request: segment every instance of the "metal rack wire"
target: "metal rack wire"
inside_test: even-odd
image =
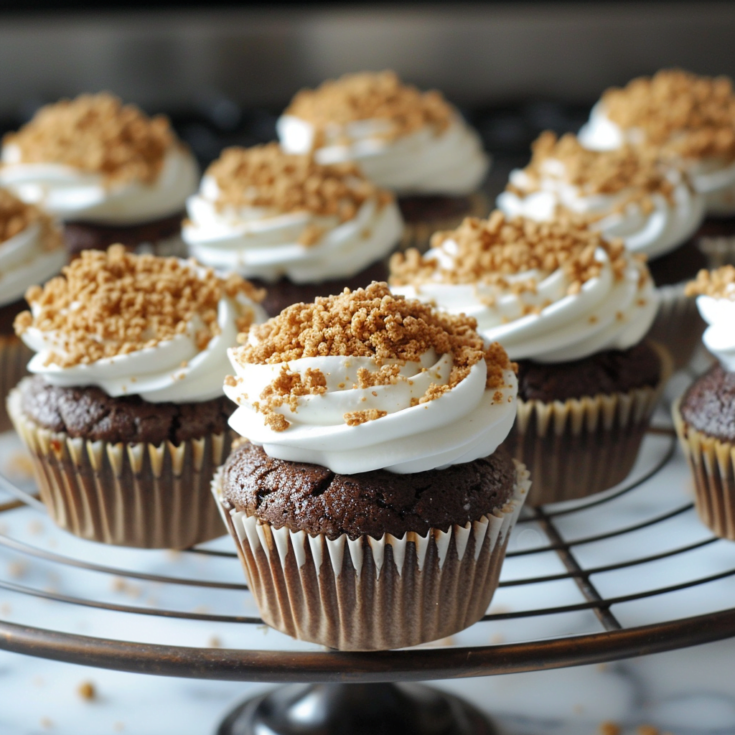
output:
[[[501,581],[500,588],[523,587],[531,590],[551,582],[572,581],[580,591],[584,601],[551,606],[489,612],[483,619],[483,623],[586,611],[593,612],[603,628],[601,632],[508,644],[411,649],[364,654],[323,651],[296,651],[184,647],[115,640],[21,625],[0,619],[0,649],[98,667],[182,677],[281,682],[346,682],[411,681],[499,674],[601,662],[684,647],[735,636],[735,609],[627,628],[612,610],[616,605],[663,596],[735,576],[735,567],[665,585],[648,587],[628,594],[605,597],[593,581],[595,575],[626,570],[632,573],[644,565],[667,559],[678,559],[718,541],[714,536],[633,558],[586,566],[578,559],[581,547],[605,540],[622,544],[632,534],[694,511],[690,502],[627,525],[569,540],[559,528],[560,520],[588,511],[603,512],[608,504],[637,489],[665,468],[675,454],[676,440],[671,428],[652,428],[650,432],[664,442],[662,452],[646,473],[611,492],[563,507],[528,509],[518,525],[533,524],[546,535],[548,543],[509,551],[508,558],[556,553],[565,571]],[[247,591],[246,583],[151,573],[93,562],[50,551],[5,534],[0,534],[0,548],[46,563],[119,578],[206,590]],[[174,619],[243,625],[262,625],[262,621],[254,616],[176,610],[163,607],[115,603],[38,588],[0,577],[0,589],[56,602],[114,612]],[[2,477],[0,486],[18,498],[0,506],[0,513],[10,514],[25,506],[43,509],[39,501]],[[238,566],[234,579],[241,578],[236,553],[205,548],[191,548],[184,554],[219,557]]]

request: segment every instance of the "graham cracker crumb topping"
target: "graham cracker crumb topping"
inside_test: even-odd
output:
[[[36,286],[27,291],[26,298],[35,313],[24,311],[16,318],[15,329],[18,336],[31,327],[53,335],[58,341],[60,351],[49,354],[48,363],[66,367],[87,364],[149,348],[186,332],[193,319],[200,322],[195,338],[199,349],[204,350],[213,336],[221,333],[217,319],[219,301],[226,296],[232,298],[239,309],[238,329],[247,330],[255,318],[252,308],[235,300],[240,293],[256,302],[263,295],[240,276],[231,275],[226,279],[218,278],[211,269],[203,269],[192,261],[184,262],[177,259],[131,254],[121,245],[114,245],[107,251],[83,251],[81,256],[61,271],[63,275],[50,280],[43,288]]]
[[[304,211],[320,216],[337,216],[341,222],[353,219],[366,199],[375,198],[381,206],[393,200],[392,194],[378,188],[366,179],[357,166],[350,164],[319,165],[312,156],[286,154],[276,142],[247,149],[235,147],[226,149],[218,160],[209,167],[207,174],[215,179],[220,192],[217,202],[218,208],[247,206],[272,208],[281,213]],[[325,230],[316,225],[309,225],[303,232],[300,240],[303,245],[310,246],[318,242]]]
[[[431,247],[437,249],[450,239],[458,246],[452,253],[452,268],[443,267],[435,256],[425,255],[414,249],[394,254],[391,259],[391,285],[399,286],[432,283],[491,285],[520,294],[526,292],[537,293],[538,282],[533,278],[510,283],[508,276],[534,270],[548,274],[562,268],[569,282],[567,294],[579,293],[584,283],[600,274],[603,265],[594,257],[598,247],[607,252],[615,279],[622,279],[627,266],[626,253],[622,241],[605,239],[582,219],[562,212],[553,221],[541,222],[522,217],[507,219],[501,211],[495,210],[487,220],[467,217],[457,230],[437,233],[432,237]]]
[[[613,151],[592,151],[583,147],[575,135],[570,133],[558,138],[552,131],[544,131],[532,145],[532,159],[524,171],[535,186],[533,190],[538,190],[541,179],[548,175],[544,170],[544,162],[550,159],[561,162],[564,168],[563,180],[579,188],[584,195],[607,194],[618,194],[625,190],[630,190],[629,195],[619,205],[620,209],[634,201],[638,202],[647,213],[652,209],[651,194],[660,193],[671,201],[674,186],[667,176],[657,151],[649,147],[624,146]],[[521,195],[527,194],[528,190],[519,190],[510,183],[507,189]]]
[[[167,118],[162,116],[148,117],[133,105],[123,105],[117,97],[106,93],[92,95],[82,95],[73,100],[64,100],[42,107],[35,115],[32,120],[17,132],[6,135],[3,144],[19,147],[22,163],[56,163],[103,175],[107,182],[116,184],[139,181],[150,184],[156,180],[162,168],[165,156],[174,143],[175,137]]]
[[[54,223],[51,217],[34,206],[25,203],[6,189],[0,189],[0,244],[14,237],[37,222],[41,228],[41,240],[42,248],[47,251],[52,251],[62,246],[62,238],[60,230]]]
[[[731,265],[727,265],[712,271],[700,270],[697,276],[696,280],[690,282],[686,285],[685,292],[686,296],[692,296],[705,295],[717,299],[724,299],[735,300],[735,268]]]
[[[440,132],[447,128],[453,116],[453,110],[438,90],[423,92],[412,86],[403,84],[395,73],[389,70],[377,73],[371,72],[345,75],[338,79],[326,81],[315,90],[301,90],[294,98],[285,113],[306,120],[314,126],[317,132],[314,148],[321,146],[321,139],[319,133],[332,126],[338,126],[361,120],[378,119],[390,121],[392,127],[384,135],[389,139],[404,136],[428,125]]]
[[[608,118],[625,129],[636,128],[643,130],[647,143],[660,147],[667,153],[692,158],[723,157],[728,160],[735,160],[735,98],[731,80],[725,76],[713,77],[700,76],[678,69],[660,70],[652,77],[641,77],[633,80],[624,88],[610,88],[602,97],[603,106]]]
[[[496,392],[505,385],[504,371],[513,368],[504,349],[495,342],[486,349],[473,317],[449,315],[420,302],[393,295],[386,284],[375,282],[365,289],[345,290],[341,295],[319,298],[310,304],[295,304],[262,325],[254,325],[249,329],[255,340],[236,349],[236,359],[243,364],[284,364],[277,378],[264,390],[254,408],[266,415],[266,422],[276,431],[286,430],[290,424],[281,414],[276,414],[275,409],[287,403],[295,412],[300,395],[326,393],[326,378],[317,370],[307,370],[303,377],[288,370],[287,362],[301,358],[323,356],[371,357],[379,367],[375,374],[363,369],[358,371],[358,384],[350,387],[365,389],[380,385],[390,385],[407,378],[399,375],[399,366],[385,361],[416,362],[431,348],[439,355],[450,353],[454,361],[447,384],[432,383],[417,403],[426,403],[448,392],[468,375],[472,366],[483,359],[487,367],[486,389]],[[386,415],[377,409],[345,413],[345,421],[351,426]]]

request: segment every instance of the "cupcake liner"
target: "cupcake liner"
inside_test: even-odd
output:
[[[225,531],[210,492],[211,478],[227,456],[231,443],[231,433],[215,434],[183,442],[179,447],[167,442],[158,446],[147,443],[112,443],[73,438],[64,432],[53,432],[38,425],[22,412],[20,390],[14,389],[8,399],[8,411],[17,431],[30,453],[41,498],[55,524],[77,536],[102,543],[141,548],[185,548],[223,535]]]
[[[504,507],[463,526],[453,525],[446,532],[433,528],[423,537],[410,531],[401,538],[388,534],[379,539],[364,535],[352,540],[345,533],[332,540],[321,534],[314,536],[271,525],[232,507],[222,496],[220,469],[212,486],[224,520],[234,540],[262,618],[269,625],[293,637],[337,649],[354,651],[383,650],[415,645],[448,636],[473,624],[485,614],[496,588],[509,537],[530,487],[529,474],[522,464],[516,463],[517,479],[513,496]]]
[[[410,248],[416,248],[425,253],[430,245],[430,239],[435,232],[456,229],[466,217],[486,217],[490,209],[488,197],[482,192],[475,192],[468,197],[470,206],[467,211],[459,215],[410,223],[405,221],[403,234],[398,250],[406,250]]]
[[[1,335],[0,340],[0,432],[10,431],[14,427],[7,411],[5,398],[27,373],[27,365],[34,353],[17,337],[12,335]]]
[[[576,499],[606,490],[624,480],[634,465],[642,441],[664,387],[671,373],[671,359],[666,350],[654,344],[662,359],[662,375],[658,385],[621,393],[596,395],[550,403],[518,400],[518,410],[516,422],[506,442],[506,446],[516,458],[527,465],[533,477],[533,485],[527,501],[532,506]]]
[[[735,541],[735,445],[709,436],[689,426],[681,416],[679,399],[672,406],[672,413],[678,437],[694,478],[695,506],[702,522],[714,532],[717,536]]]
[[[666,347],[673,357],[674,367],[677,371],[688,364],[701,343],[701,338],[706,326],[697,309],[695,299],[685,296],[685,283],[656,287],[660,297],[659,308],[654,322],[646,337]]]

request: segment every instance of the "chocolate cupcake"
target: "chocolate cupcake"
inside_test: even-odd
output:
[[[534,144],[532,160],[525,169],[512,171],[507,189],[497,198],[498,208],[510,217],[521,215],[542,221],[552,219],[560,208],[590,220],[593,227],[609,238],[620,238],[631,253],[645,255],[658,292],[659,309],[650,334],[651,338],[667,347],[674,356],[677,368],[687,364],[699,344],[704,325],[693,302],[684,295],[685,284],[707,263],[705,256],[696,246],[692,237],[704,218],[705,198],[693,188],[685,171],[675,162],[663,160],[656,148],[625,144],[615,150],[595,151],[585,149],[574,135],[568,134],[559,139],[552,132],[544,132]]]
[[[229,352],[236,374],[225,382],[225,392],[239,405],[229,422],[236,431],[250,440],[234,451],[212,485],[264,621],[287,634],[342,650],[395,649],[440,638],[469,626],[485,613],[497,583],[508,537],[529,487],[527,471],[497,447],[505,438],[515,415],[516,378],[506,354],[498,344],[485,347],[473,319],[439,313],[424,305],[392,296],[385,284],[374,283],[366,289],[288,307],[281,315],[249,331],[246,344]]]
[[[8,399],[8,411],[18,432],[30,451],[41,496],[56,524],[88,540],[145,548],[184,548],[224,533],[209,491],[212,475],[228,453],[232,437],[226,423],[231,411],[221,392],[221,380],[228,370],[227,348],[235,343],[237,332],[262,316],[253,287],[235,275],[224,280],[191,261],[127,253],[123,246],[114,246],[107,252],[85,251],[58,277],[26,294],[32,309],[16,318],[16,332],[36,354],[27,367],[36,377],[24,378]]]
[[[649,145],[658,149],[663,156],[680,163],[685,167],[695,188],[704,197],[708,217],[698,234],[699,245],[724,261],[735,261],[735,95],[730,78],[700,76],[681,70],[671,69],[657,72],[653,77],[639,77],[621,89],[615,88],[608,89],[592,110],[590,120],[579,133],[581,142],[587,147],[600,150],[618,148],[625,143]]]
[[[488,341],[500,340],[519,367],[518,418],[507,443],[514,455],[528,465],[535,482],[528,502],[538,504],[577,498],[607,489],[621,481],[631,470],[656,402],[671,368],[666,349],[643,341],[656,314],[657,294],[644,263],[629,254],[620,241],[609,241],[585,221],[560,212],[554,220],[539,222],[525,217],[507,218],[498,210],[487,220],[468,219],[456,231],[436,234],[425,257],[414,251],[395,255],[391,263],[392,291],[433,303],[453,313],[476,317],[480,334]]]
[[[732,327],[735,316],[735,267],[727,266],[712,272],[702,271],[695,282],[690,284],[687,291],[690,296],[697,296],[696,303],[704,319],[709,325],[703,336],[704,346],[717,357],[718,363],[693,383],[683,396],[673,407],[673,414],[678,436],[694,477],[695,503],[701,520],[718,536],[735,541],[735,340]]]
[[[0,184],[9,187],[23,200],[40,206],[63,222],[67,249],[74,255],[86,249],[105,249],[115,243],[164,255],[180,254],[183,250],[180,234],[186,198],[196,190],[199,170],[192,154],[176,137],[167,119],[161,116],[149,118],[132,105],[122,105],[119,99],[108,94],[85,95],[41,108],[29,123],[15,133],[6,135],[3,141]]]
[[[25,204],[7,190],[0,188],[0,432],[8,431],[13,427],[5,408],[5,399],[9,392],[26,373],[25,365],[32,358],[32,353],[15,334],[13,323],[17,315],[28,307],[22,296],[28,288],[57,274],[67,259],[58,227],[35,206]]]
[[[489,159],[476,132],[469,127],[458,112],[436,91],[424,92],[402,83],[394,72],[348,74],[337,80],[325,82],[315,90],[303,90],[297,94],[277,123],[278,135],[285,150],[292,153],[312,152],[320,163],[357,162],[368,178],[380,186],[395,192],[406,223],[404,245],[426,248],[432,232],[457,226],[465,216],[484,216],[487,212],[487,199],[478,191],[489,169]]]
[[[200,191],[188,201],[189,218],[182,233],[191,253],[199,261],[211,266],[238,272],[259,285],[268,285],[263,307],[273,316],[291,305],[342,291],[345,287],[356,288],[387,278],[387,257],[397,246],[401,236],[402,222],[392,194],[377,188],[366,180],[354,164],[319,165],[311,156],[285,154],[276,143],[247,149],[230,147],[205,173]]]

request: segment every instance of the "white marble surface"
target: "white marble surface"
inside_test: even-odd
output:
[[[735,679],[732,675],[735,640],[628,661],[566,670],[435,683],[466,697],[498,717],[509,735],[594,735],[604,722],[615,722],[627,734],[646,723],[676,735],[735,734]],[[240,701],[264,689],[267,685],[160,678],[87,668],[0,652],[0,734],[62,733],[88,735],[107,733],[202,735],[215,732],[217,723]],[[184,645],[316,650],[267,628],[116,613],[39,599],[0,589],[0,619],[93,636]],[[135,606],[238,615],[257,614],[248,593],[139,582],[32,559],[0,546],[0,579],[29,587]],[[37,510],[25,508],[0,514],[0,533],[42,549],[111,566],[175,576],[242,582],[242,573],[236,560],[166,552],[146,552],[106,547],[81,541],[58,530]],[[557,518],[558,527],[567,539],[576,539],[634,524],[684,505],[690,500],[690,478],[679,450],[662,471],[635,490],[594,509]],[[607,596],[625,595],[735,568],[735,544],[718,540],[692,553],[623,570],[594,575],[592,582]],[[670,549],[711,537],[690,510],[647,529],[573,548],[579,561],[588,568]],[[735,577],[677,593],[615,606],[612,611],[626,627],[735,607]],[[505,643],[601,631],[600,622],[588,611],[482,623],[454,637],[452,644]],[[538,585],[501,588],[490,609],[497,612],[544,608],[584,601],[574,582],[563,580]],[[563,566],[554,552],[509,558],[503,569],[503,580],[564,572]],[[0,437],[0,470],[28,487],[27,471],[14,436]],[[649,436],[633,475],[642,475],[666,453],[670,438]],[[532,522],[518,526],[509,547],[511,551],[549,543],[542,531]],[[98,695],[90,702],[77,692],[83,682],[92,682]],[[232,549],[226,537],[213,543],[216,548]],[[662,410],[655,423],[666,426],[669,417]],[[669,391],[675,395],[687,379],[682,377]]]

